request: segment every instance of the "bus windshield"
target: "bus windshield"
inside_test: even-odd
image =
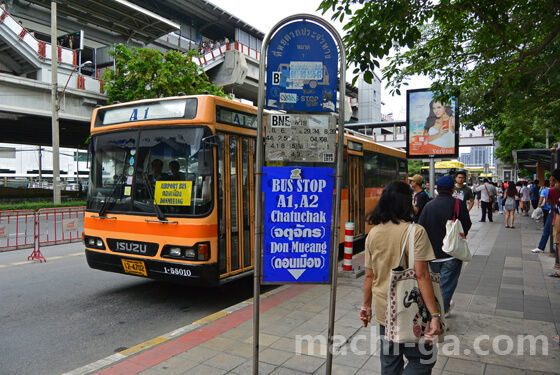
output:
[[[212,176],[208,167],[213,165],[211,153],[204,149],[203,139],[212,135],[208,127],[185,127],[131,130],[98,135],[93,138],[92,161],[88,194],[87,209],[100,212],[132,213],[152,215],[156,215],[156,204],[165,216],[197,216],[209,214],[212,204]],[[199,156],[204,155],[205,161],[199,165]]]

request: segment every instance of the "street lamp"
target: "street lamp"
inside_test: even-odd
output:
[[[64,95],[69,82],[72,76],[75,71],[82,68],[87,65],[92,65],[94,64],[90,61],[87,61],[82,64],[74,67],[70,74],[66,83],[60,95],[57,100],[56,104],[57,112],[60,108],[60,102],[62,99]]]

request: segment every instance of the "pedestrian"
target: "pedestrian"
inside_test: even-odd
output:
[[[530,205],[530,189],[528,186],[528,182],[523,180],[522,185],[522,186],[520,190],[520,199],[522,203],[522,209],[523,213],[522,216],[529,216],[528,211],[529,213]]]
[[[522,186],[522,182],[521,181],[517,181],[515,184],[515,186],[518,192],[518,194],[515,199],[516,201],[516,212],[519,213],[519,208],[521,204],[521,200],[520,191]]]
[[[439,196],[427,203],[419,219],[419,224],[425,228],[428,234],[436,259],[430,263],[431,270],[441,274],[441,283],[444,302],[444,306],[445,316],[448,317],[453,307],[453,303],[452,298],[458,282],[462,267],[463,262],[461,260],[451,257],[442,250],[443,240],[446,234],[446,223],[453,218],[456,199],[453,198],[454,185],[453,180],[450,176],[443,176],[437,182]],[[458,219],[462,224],[465,236],[467,234],[472,225],[467,207],[464,201],[460,201],[460,207]]]
[[[477,182],[474,186],[473,191],[473,192],[475,195],[477,203],[477,208],[481,208],[480,207],[481,192],[476,190],[480,185],[481,184]]]
[[[423,177],[417,174],[410,178],[410,181],[413,192],[413,206],[415,217],[415,222],[417,222],[422,210],[427,202],[430,200],[429,196],[422,186],[423,182]]]
[[[499,214],[504,214],[503,204],[504,202],[503,198],[503,194],[506,188],[505,189],[504,183],[499,184],[499,185],[497,189]]]
[[[496,189],[487,179],[483,179],[482,184],[477,187],[476,191],[481,193],[482,216],[480,222],[486,222],[486,215],[488,215],[489,222],[493,222],[492,215],[492,206],[494,198],[496,194]]]
[[[535,209],[538,207],[540,188],[540,181],[537,179],[533,181],[533,185],[530,190],[530,197],[532,208]]]
[[[514,225],[515,208],[516,208],[515,198],[518,194],[517,190],[513,182],[510,182],[506,190],[503,194],[504,204],[504,208],[506,212],[505,222],[506,222],[505,228],[515,228]]]
[[[554,267],[555,271],[547,276],[549,277],[560,278],[560,274],[558,270],[560,269],[560,264],[558,256],[558,245],[560,242],[560,217],[557,216],[560,215],[560,199],[554,207],[553,211],[556,218],[553,228],[553,239],[556,249],[556,262]],[[560,344],[560,342],[556,341],[555,342]]]
[[[414,265],[406,265],[407,268],[414,267],[423,301],[432,317],[425,334],[426,342],[418,344],[390,342],[384,339],[385,331],[385,313],[387,309],[387,296],[389,288],[391,269],[398,266],[407,231],[413,219],[412,191],[409,185],[399,181],[387,184],[374,210],[366,216],[369,224],[376,225],[370,230],[365,243],[365,273],[363,302],[360,312],[360,318],[365,328],[372,320],[372,301],[377,323],[380,327],[381,345],[380,351],[381,373],[386,374],[400,374],[404,372],[414,374],[430,374],[436,361],[437,351],[431,344],[437,341],[437,335],[442,333],[440,326],[441,313],[438,308],[429,273],[429,261],[436,258],[425,229],[417,225],[414,241]],[[405,369],[403,354],[409,362]],[[407,245],[407,255],[409,250]]]
[[[543,214],[543,232],[541,236],[541,239],[537,247],[531,250],[532,253],[543,253],[547,243],[550,236],[551,223],[552,215],[549,214],[551,208],[548,202],[547,198],[549,190],[550,184],[550,180],[545,180],[543,188],[540,192],[540,199],[537,206],[541,207]]]
[[[455,189],[453,195],[454,197],[459,199],[465,202],[468,206],[468,211],[470,211],[474,205],[474,196],[472,191],[469,187],[465,185],[466,177],[467,176],[466,171],[461,170],[456,173],[455,182],[456,180]]]

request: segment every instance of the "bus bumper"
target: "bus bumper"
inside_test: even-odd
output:
[[[220,280],[218,272],[218,266],[216,263],[204,264],[199,265],[164,262],[154,259],[140,259],[85,249],[85,253],[88,264],[90,268],[106,271],[154,279],[181,284],[189,285],[212,286],[220,285]],[[131,268],[130,264],[137,266]]]

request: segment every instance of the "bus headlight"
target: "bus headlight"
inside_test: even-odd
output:
[[[104,243],[102,239],[98,237],[95,237],[84,235],[84,243],[87,247],[101,250],[105,250],[106,248]]]
[[[198,261],[206,261],[210,259],[210,245],[207,241],[202,243],[197,243],[193,246],[178,246],[168,245],[164,246],[161,255],[164,258],[170,258],[183,260]]]
[[[195,249],[189,248],[188,247],[185,251],[185,258],[193,260],[196,259],[196,253]]]
[[[181,257],[181,249],[177,247],[174,247],[169,249],[169,255],[173,257]]]

